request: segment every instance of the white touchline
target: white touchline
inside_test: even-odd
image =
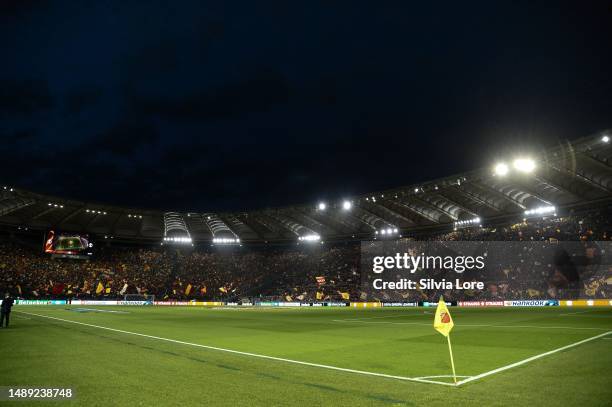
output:
[[[402,380],[407,381],[436,384],[454,387],[456,384],[431,380],[392,375],[380,373],[357,370],[333,366],[295,360],[259,354],[234,350],[212,346],[193,343],[172,339],[139,333],[75,321],[44,315],[20,311],[15,311],[23,314],[86,326],[116,332],[127,334],[180,344],[224,352],[241,355],[302,365],[352,373],[373,376]]]
[[[502,328],[523,328],[546,329],[564,329],[587,330],[598,330],[602,331],[610,328],[582,327],[560,326],[543,326],[521,325],[504,325],[482,324],[462,324],[460,325],[455,325],[455,328],[462,327],[479,327]],[[365,323],[363,324],[378,324],[401,325],[409,325],[432,326],[432,323],[404,322],[371,321],[366,321],[350,319],[336,319],[331,322]]]
[[[105,310],[93,308],[75,308],[70,310],[75,312],[84,311],[90,311],[102,313],[111,313],[124,314],[128,314],[130,313],[126,311],[110,310]]]
[[[592,310],[582,310],[584,311],[579,311],[575,312],[565,313],[559,314],[559,316],[569,316],[573,315],[582,314],[594,311]]]
[[[360,321],[378,319],[396,318],[413,317],[420,317],[425,315],[427,314],[419,313],[413,313],[409,314],[393,315],[374,317],[354,318],[343,319],[343,321]]]
[[[517,367],[530,362],[561,351],[575,347],[580,345],[603,337],[608,335],[612,333],[612,331],[608,331],[608,332],[573,343],[550,351],[540,354],[531,357],[496,369],[477,375],[465,379],[458,382],[457,385],[460,385],[486,377],[512,368]]]

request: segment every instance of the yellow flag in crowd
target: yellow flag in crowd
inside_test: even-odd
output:
[[[350,296],[348,292],[340,292],[342,299],[347,300],[351,299],[350,298]]]
[[[185,289],[185,295],[189,295],[191,291],[192,287],[191,283],[190,285],[189,283]]]
[[[452,318],[448,309],[445,302],[441,296],[437,306],[434,322],[434,328],[439,332],[446,337],[448,336],[454,325]]]
[[[111,292],[111,287],[107,287],[105,291],[107,293],[105,294],[110,294]]]
[[[321,292],[316,292],[316,299],[319,300],[323,299],[324,294]]]
[[[99,281],[96,289],[96,294],[99,294],[103,292],[104,291],[104,287],[102,283],[100,282]]]

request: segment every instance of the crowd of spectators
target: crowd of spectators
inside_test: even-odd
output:
[[[612,268],[608,260],[612,254],[605,244],[594,242],[610,240],[610,212],[602,212],[526,221],[503,226],[466,228],[446,233],[405,239],[403,243],[426,242],[485,242],[478,249],[489,254],[490,264],[485,271],[465,277],[487,283],[484,290],[467,290],[460,293],[452,290],[417,290],[413,292],[376,293],[369,290],[371,276],[361,267],[362,247],[360,242],[271,248],[227,247],[185,249],[174,247],[139,248],[99,247],[89,260],[55,259],[41,253],[41,249],[10,240],[0,242],[0,292],[7,291],[18,297],[33,299],[71,298],[75,299],[120,298],[127,294],[155,295],[156,299],[189,300],[261,301],[268,300],[298,301],[393,300],[434,300],[441,294],[457,299],[484,299],[575,298],[579,297],[608,298],[612,296]],[[559,255],[574,266],[566,266],[559,262]],[[428,278],[443,278],[442,274],[434,271]],[[517,243],[498,247],[500,241]],[[556,243],[570,241],[574,245],[560,244]],[[583,261],[576,264],[576,255]]]

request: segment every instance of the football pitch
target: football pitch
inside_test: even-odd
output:
[[[39,306],[15,306],[10,329],[0,329],[0,386],[33,387],[69,387],[75,390],[75,400],[41,403],[63,405],[243,405],[247,406],[294,405],[543,405],[584,406],[609,405],[612,395],[612,311],[608,308],[450,308],[455,324],[451,337],[459,385],[453,385],[447,341],[432,326],[435,309],[413,308],[392,309],[312,308],[303,309],[260,308]]]

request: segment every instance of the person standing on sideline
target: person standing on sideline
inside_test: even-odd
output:
[[[11,309],[13,305],[14,301],[10,296],[9,293],[6,293],[1,305],[0,320],[0,326],[1,328],[4,323],[6,329],[9,325],[9,320]]]

